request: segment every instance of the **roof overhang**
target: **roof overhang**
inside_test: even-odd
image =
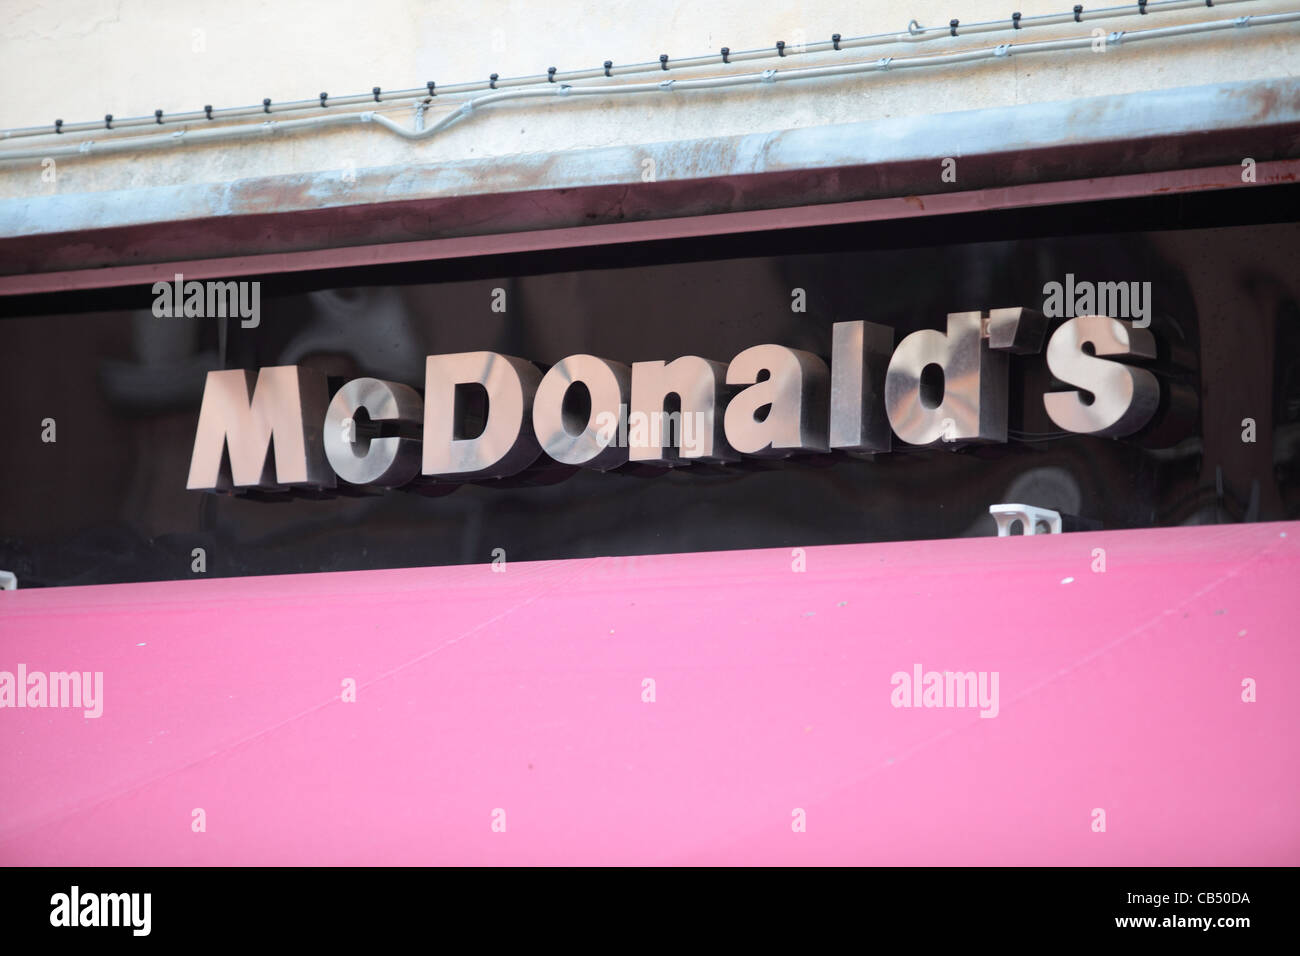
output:
[[[26,280],[0,279],[0,295],[142,280],[97,272],[73,281],[67,273],[143,266],[151,277],[177,261],[216,260],[226,275],[269,271],[254,258],[348,249],[352,264],[476,253],[486,242],[494,248],[564,245],[751,228],[952,211],[1167,191],[1240,186],[1243,159],[1257,163],[1256,182],[1294,182],[1300,145],[1300,79],[1284,78],[926,115],[726,137],[362,169],[348,182],[335,170],[225,182],[0,200],[0,274]],[[960,163],[955,183],[942,182],[940,162],[949,157]],[[642,182],[643,160],[654,160],[655,182]],[[696,217],[720,217],[709,226],[689,226]],[[780,218],[727,219],[775,211]],[[1145,178],[1180,170],[1183,178]]]

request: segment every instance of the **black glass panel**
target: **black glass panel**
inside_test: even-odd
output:
[[[202,547],[210,576],[489,562],[497,547],[516,560],[992,535],[988,505],[1015,500],[1080,515],[1111,529],[1294,518],[1300,515],[1300,236],[1293,188],[1247,199],[1165,199],[698,240],[261,277],[261,322],[252,330],[233,320],[154,317],[149,286],[0,300],[0,404],[6,416],[0,476],[0,564],[25,587],[191,578],[192,549]],[[1045,415],[1040,395],[1054,385],[1041,354],[1011,358],[1009,440],[1004,444],[895,449],[870,458],[836,453],[673,469],[630,465],[606,474],[563,466],[545,458],[514,477],[408,490],[339,489],[332,493],[214,495],[185,490],[206,371],[297,364],[320,368],[335,388],[361,374],[421,387],[427,354],[488,349],[533,360],[543,369],[575,352],[628,363],[694,354],[724,362],[751,345],[771,342],[830,356],[832,323],[860,318],[894,327],[895,343],[914,330],[944,327],[946,313],[1020,305],[1042,309],[1044,283],[1077,280],[1149,283],[1163,407],[1144,431],[1117,441],[1063,433]],[[794,289],[804,289],[806,312],[791,311]],[[505,292],[506,312],[492,311],[495,289]],[[1244,419],[1254,420],[1255,442],[1243,441]],[[1194,399],[1187,408],[1168,400],[1181,391]]]

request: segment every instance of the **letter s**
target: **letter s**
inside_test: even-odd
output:
[[[1159,383],[1151,372],[1106,359],[1101,356],[1129,356],[1153,360],[1157,354],[1152,334],[1107,316],[1089,315],[1068,320],[1051,336],[1046,353],[1048,367],[1056,378],[1092,393],[1091,403],[1078,391],[1049,392],[1042,397],[1048,415],[1057,426],[1071,432],[1112,437],[1129,435],[1145,426],[1154,414],[1159,403]]]

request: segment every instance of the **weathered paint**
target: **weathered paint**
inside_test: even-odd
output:
[[[1030,183],[1239,164],[1243,155],[1262,163],[1300,153],[1300,80],[1281,79],[935,115],[923,115],[732,137],[485,159],[356,170],[355,181],[342,181],[336,171],[193,186],[159,186],[122,192],[37,196],[0,201],[0,274],[114,266],[122,263],[259,254],[284,250],[472,236],[903,196],[1002,188]],[[941,181],[941,160],[951,154],[961,158],[956,182]],[[655,160],[657,182],[641,182],[642,158]]]
[[[681,218],[668,218],[364,245],[106,267],[0,275],[0,297],[146,284],[181,272],[193,279],[337,269],[359,266],[492,255],[675,238],[689,238],[859,222],[879,221],[1142,196],[1173,192],[1190,193],[1243,187],[1239,165],[1036,184],[1002,188],[750,211]],[[183,236],[165,227],[135,227],[130,244],[137,254],[175,254],[185,247]],[[1300,159],[1258,163],[1254,185],[1287,184],[1300,180]],[[309,229],[296,220],[288,244],[301,245]],[[84,236],[73,261],[85,261],[92,238]],[[45,248],[42,238],[28,242],[27,253],[32,259]],[[42,262],[47,266],[62,260],[52,248]],[[330,233],[336,238],[347,223],[334,222]],[[104,262],[112,261],[110,249],[98,252]]]

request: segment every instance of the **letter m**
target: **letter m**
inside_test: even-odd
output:
[[[1129,319],[1133,317],[1130,312],[1129,293],[1129,284],[1125,282],[1102,282],[1097,284],[1097,302],[1096,306],[1098,314],[1117,319]]]
[[[207,282],[207,317],[233,317],[239,314],[240,292],[238,283],[233,281],[226,282],[211,281]]]
[[[977,688],[977,676],[975,672],[945,672],[945,693],[947,705],[957,707],[974,706],[978,703]]]
[[[101,903],[101,925],[118,927],[116,926],[130,925],[133,906],[130,895],[123,893],[116,894],[102,893],[100,897]],[[110,906],[111,908],[111,922],[110,919]]]
[[[62,707],[80,707],[82,702],[81,673],[75,671],[70,673],[66,672],[52,672],[50,678],[50,703]]]
[[[296,366],[263,367],[258,373],[242,369],[211,371],[207,374],[187,485],[188,490],[225,491],[233,487],[274,489],[286,486],[333,487],[336,480],[325,459],[322,436],[323,423],[329,395],[326,379],[317,371]],[[267,452],[274,446],[274,467]]]

